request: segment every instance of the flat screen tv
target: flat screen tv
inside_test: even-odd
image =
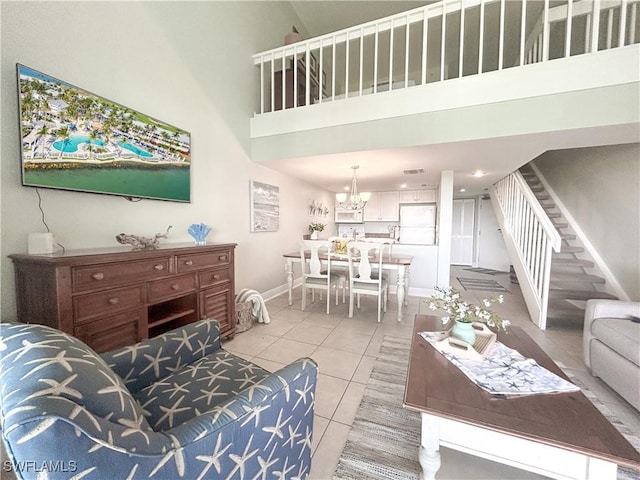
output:
[[[144,198],[183,202],[190,202],[190,134],[185,131],[23,65],[17,63],[21,146],[22,184],[26,186],[70,190],[123,196],[132,199]]]

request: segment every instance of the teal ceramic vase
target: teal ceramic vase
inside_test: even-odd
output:
[[[452,336],[468,343],[471,345],[474,345],[476,338],[476,334],[474,329],[472,323],[467,323],[456,320],[451,333]]]

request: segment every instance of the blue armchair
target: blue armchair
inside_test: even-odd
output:
[[[41,325],[14,323],[0,323],[0,400],[2,436],[18,478],[35,478],[44,471],[49,479],[76,477],[86,479],[232,479],[275,478],[304,479],[310,472],[314,401],[318,365],[305,357],[272,374],[252,363],[223,350],[220,344],[218,323],[214,320],[203,320],[134,345],[99,355],[79,340],[60,331]]]

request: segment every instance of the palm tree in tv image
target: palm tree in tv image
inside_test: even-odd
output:
[[[60,152],[57,159],[61,159],[65,151],[70,135],[69,129],[67,126],[63,126],[56,131],[56,137],[60,140],[61,144]]]
[[[40,137],[40,141],[42,152],[41,151],[42,157],[42,159],[44,159],[46,154],[45,150],[46,142],[46,137],[49,133],[49,130],[45,122],[44,124],[44,121],[41,127],[37,132]]]
[[[89,156],[90,158],[94,158],[93,152],[94,150],[94,146],[99,138],[100,138],[101,134],[100,130],[96,129],[92,129],[89,133],[89,143],[88,141]]]

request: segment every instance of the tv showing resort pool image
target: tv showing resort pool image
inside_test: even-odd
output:
[[[190,202],[190,133],[28,67],[17,63],[22,171],[22,182],[24,186],[49,188],[182,202]]]

